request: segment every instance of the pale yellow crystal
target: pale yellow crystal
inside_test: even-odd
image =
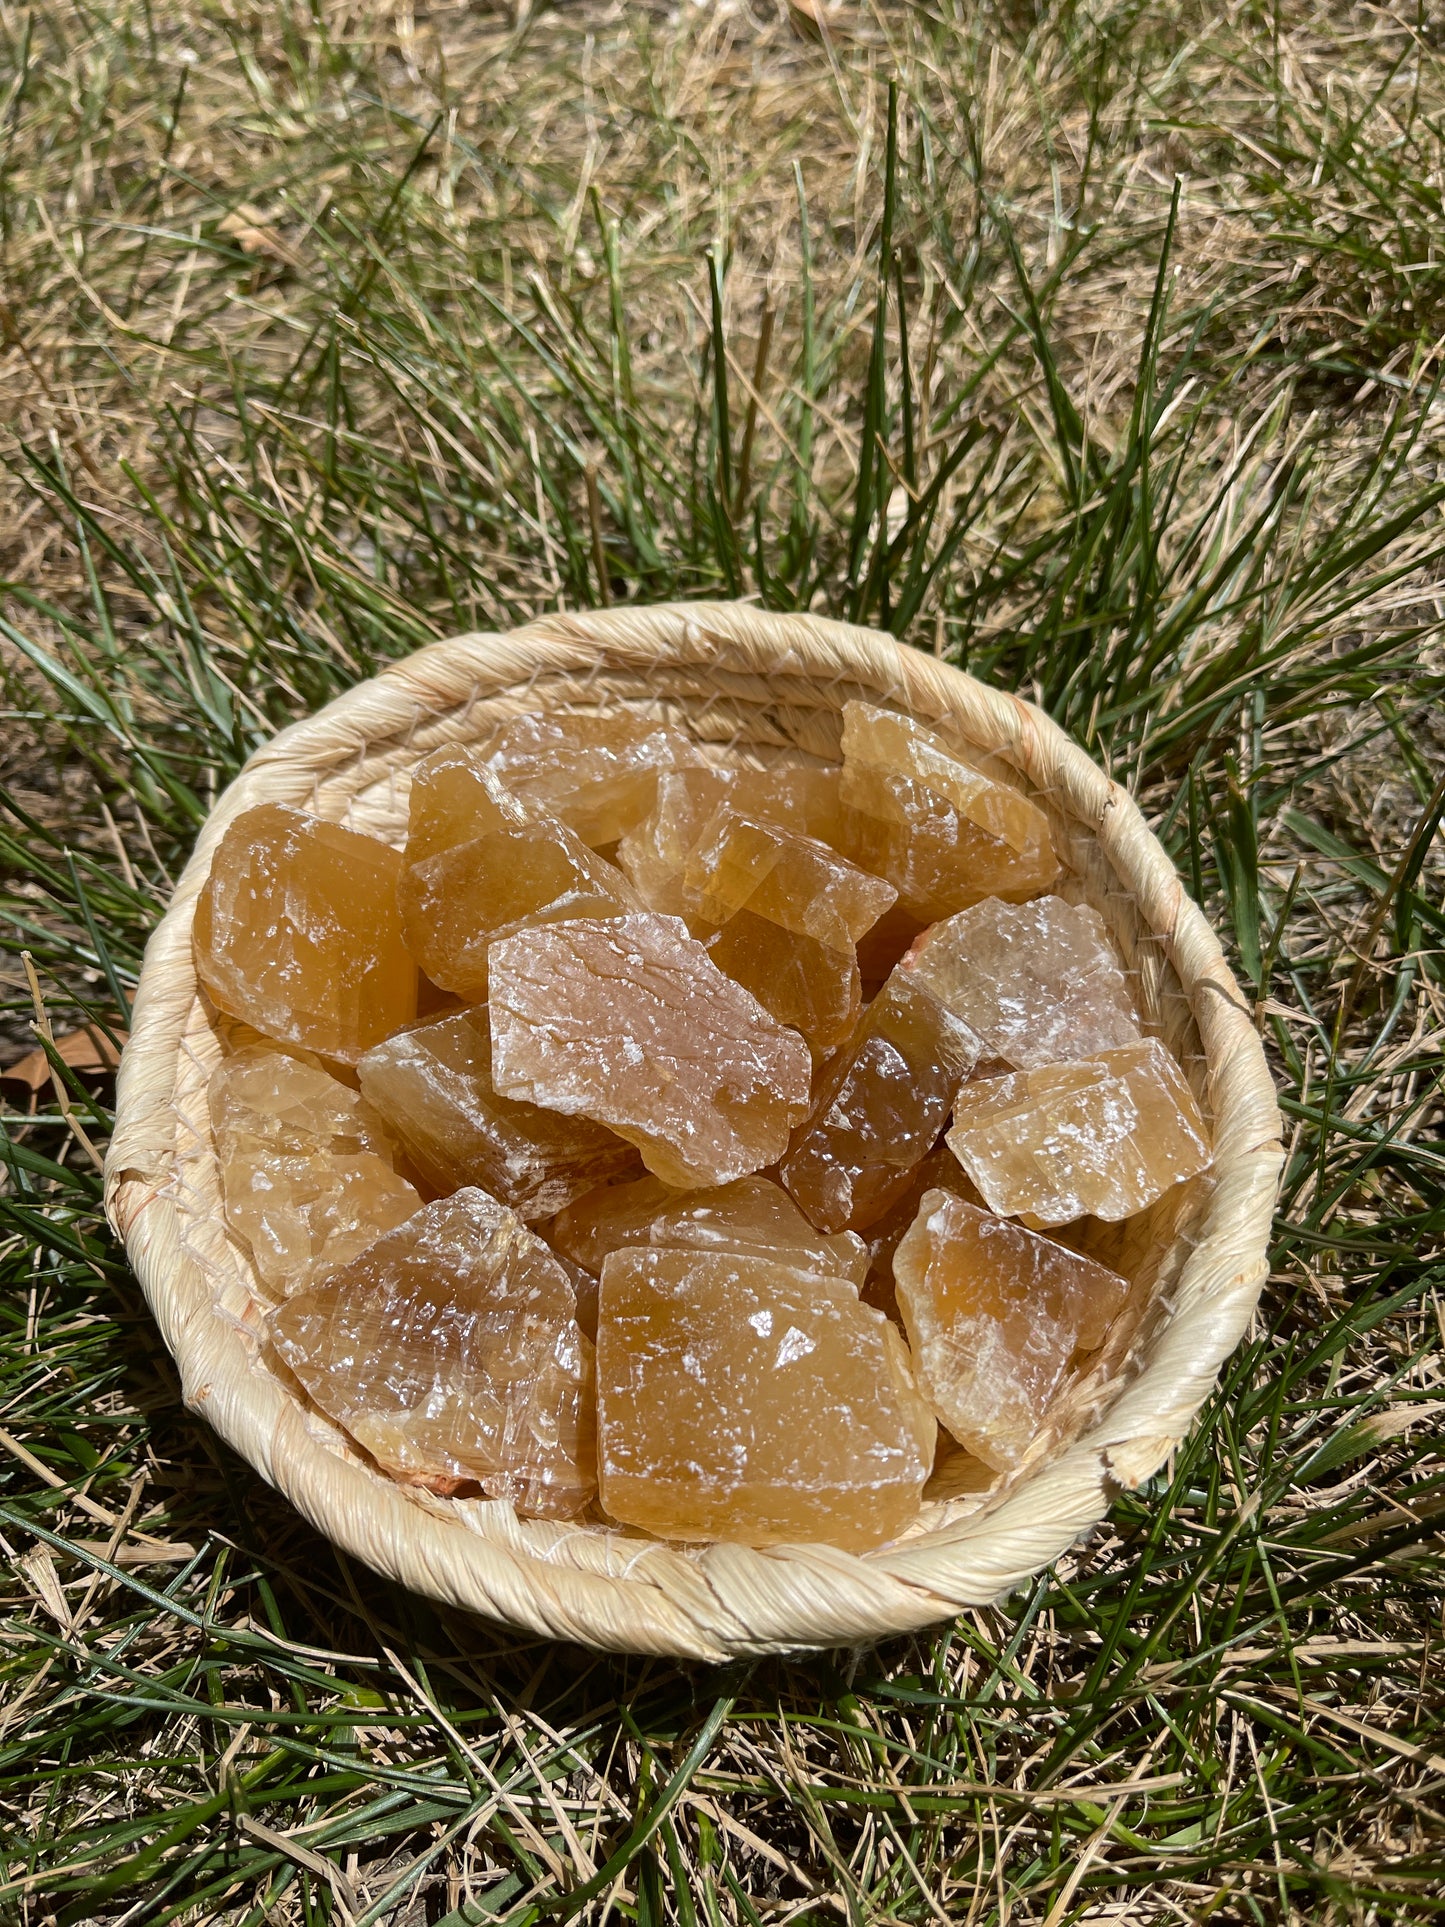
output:
[[[213,856],[209,876],[196,902],[192,945],[198,977],[218,1008],[269,1037],[347,1063],[416,1016],[417,970],[404,945],[396,898],[403,859],[382,842],[286,806],[267,804],[246,812],[229,824]]]
[[[713,962],[756,996],[779,1021],[800,1030],[818,1050],[830,1050],[850,1032],[861,1005],[861,978],[856,959],[855,942],[895,900],[893,886],[862,871],[821,842],[747,814],[731,800],[724,800],[707,823],[686,857],[682,888],[689,910],[714,925],[703,938]]]
[[[435,753],[416,767],[411,794],[411,827],[399,895],[406,942],[431,982],[472,1002],[487,995],[489,948],[498,937],[533,923],[564,918],[621,914],[639,901],[625,877],[541,805],[516,799],[474,755],[451,749]]]
[[[854,1032],[825,1071],[809,1116],[796,1132],[780,1168],[780,1178],[811,1222],[823,1230],[862,1229],[877,1220],[908,1186],[913,1172],[932,1148],[945,1124],[954,1091],[976,1062],[980,1047],[976,1036],[899,967],[864,1012]]]
[[[1137,1016],[1101,918],[1091,909],[1049,895],[1020,906],[993,897],[933,925],[915,942],[902,967],[975,1032],[989,1057],[1023,1069],[1064,1060],[1077,1060],[1142,1041]]]
[[[352,1257],[418,1209],[422,1201],[413,1186],[395,1170],[393,1145],[380,1118],[364,1098],[328,1073],[315,1057],[252,1043],[223,1059],[209,1082],[208,1098],[226,1220],[249,1247],[257,1275],[272,1294],[291,1294]]]
[[[781,1187],[768,1178],[753,1175],[719,1187],[679,1192],[650,1176],[597,1189],[561,1211],[547,1232],[554,1247],[588,1272],[598,1276],[609,1252],[636,1245],[725,1251],[760,1256],[770,1255],[794,1268],[842,1277],[861,1287],[867,1274],[870,1253],[862,1240],[850,1232],[828,1235],[816,1231]]]
[[[896,884],[903,907],[926,922],[948,915],[992,894],[1021,902],[1047,887],[1059,870],[1044,814],[1017,790],[986,775],[916,720],[851,699],[843,707],[843,798],[854,813],[850,854],[859,864]]]
[[[1047,1227],[1085,1216],[1117,1221],[1141,1210],[1175,1184],[1204,1170],[1211,1160],[1206,1128],[1183,1073],[1161,1042],[1153,1039],[1076,1062],[1062,1062],[965,1084],[956,1095],[948,1142],[991,1210]]]
[[[921,1392],[954,1439],[990,1467],[1000,1471],[1016,1465],[1026,1452],[1077,1353],[1097,1348],[1129,1292],[1125,1279],[1064,1246],[938,1189],[925,1194],[916,1220],[897,1248],[893,1261],[898,1297]]]
[[[585,1505],[596,1488],[592,1348],[578,1327],[573,1289],[557,1260],[516,1215],[480,1189],[469,1188],[423,1208],[339,1271],[289,1300],[270,1317],[270,1332],[282,1359],[317,1404],[393,1476],[449,1493],[474,1483],[489,1497],[511,1499],[521,1512],[569,1518]]]
[[[728,801],[716,810],[685,857],[684,885],[702,915],[717,925],[744,908],[790,932],[852,956],[859,939],[894,902],[898,893],[891,884],[866,872],[819,841],[752,814],[750,806]]]
[[[632,1247],[609,1254],[602,1271],[598,1347],[598,1455],[601,1504],[613,1518],[665,1538],[754,1544],[821,1542],[858,1551],[895,1536],[915,1519],[937,1438],[934,1421],[913,1383],[905,1346],[883,1315],[862,1304],[852,1283],[738,1253]]]
[[[775,1162],[807,1104],[812,1060],[801,1036],[777,1023],[752,995],[721,973],[678,919],[643,911],[610,920],[579,920],[534,926],[492,945],[490,1006],[495,1087],[505,1095],[601,1122],[639,1148],[649,1171],[681,1189],[724,1183]]]
[[[500,726],[477,754],[510,792],[547,807],[594,849],[610,845],[637,826],[654,808],[659,772],[703,763],[699,751],[678,729],[631,711],[551,712],[521,715]]]
[[[910,1178],[908,1186],[883,1215],[867,1227],[865,1241],[868,1257],[868,1270],[862,1293],[864,1300],[902,1322],[897,1304],[893,1262],[897,1247],[917,1217],[925,1193],[943,1190],[974,1204],[980,1204],[979,1194],[946,1144],[941,1142],[924,1158]]]
[[[637,1151],[600,1125],[504,1097],[492,1083],[490,1026],[486,1006],[476,1006],[399,1033],[362,1057],[357,1068],[362,1091],[401,1141],[414,1168],[439,1194],[476,1184],[529,1220],[547,1218],[603,1181],[638,1169]]]

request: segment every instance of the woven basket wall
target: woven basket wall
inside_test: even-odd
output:
[[[743,605],[691,605],[546,619],[509,635],[469,635],[428,647],[283,733],[254,756],[216,806],[147,952],[119,1081],[117,1126],[106,1169],[107,1205],[181,1375],[185,1400],[320,1530],[367,1565],[429,1596],[535,1631],[604,1648],[708,1658],[874,1640],[994,1599],[1048,1563],[1102,1517],[1113,1493],[1152,1475],[1184,1433],[1249,1319],[1261,1287],[1280,1157],[1279,1114],[1251,1016],[1208,926],[1128,796],[1036,708],[875,633],[816,618],[772,616]],[[612,1528],[517,1520],[505,1503],[437,1499],[387,1480],[258,1359],[261,1310],[245,1254],[224,1224],[205,1091],[221,1051],[192,970],[191,917],[216,844],[234,816],[265,801],[291,803],[399,843],[405,832],[410,767],[439,744],[476,742],[519,709],[631,705],[676,721],[724,761],[837,760],[841,704],[854,695],[902,708],[974,752],[985,751],[1047,810],[1065,871],[1059,891],[1096,907],[1109,925],[1147,1025],[1175,1051],[1212,1123],[1216,1157],[1209,1180],[1176,1189],[1122,1235],[1110,1256],[1135,1287],[1106,1347],[1058,1406],[1025,1466],[985,1489],[970,1461],[935,1478],[918,1524],[904,1539],[860,1557],[824,1547],[679,1549]]]

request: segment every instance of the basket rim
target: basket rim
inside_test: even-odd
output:
[[[318,1529],[362,1561],[412,1589],[534,1633],[606,1648],[716,1661],[747,1655],[863,1642],[923,1627],[999,1597],[1050,1563],[1103,1517],[1115,1493],[1149,1478],[1185,1434],[1252,1315],[1262,1286],[1282,1152],[1280,1115],[1258,1032],[1214,934],[1130,796],[1040,709],[886,635],[821,617],[776,615],[744,603],[682,603],[543,618],[506,634],[470,633],[427,645],[279,733],[254,753],[214,806],[146,951],[118,1079],[116,1125],[105,1167],[105,1204],[180,1373],[184,1398]],[[303,803],[329,784],[351,797],[441,740],[462,740],[471,708],[547,679],[574,679],[579,703],[627,675],[644,681],[663,673],[698,680],[720,704],[765,702],[785,741],[801,744],[819,716],[835,716],[844,692],[891,702],[926,721],[948,723],[1001,756],[1093,836],[1179,977],[1203,1046],[1214,1116],[1214,1190],[1150,1354],[1081,1433],[970,1519],[857,1556],[826,1547],[709,1546],[701,1555],[584,1526],[538,1535],[493,1503],[462,1520],[433,1511],[380,1472],[340,1454],[312,1430],[292,1393],[253,1363],[253,1347],[235,1321],[221,1317],[183,1198],[177,1083],[198,996],[191,956],[191,917],[217,841],[233,817],[263,801]]]

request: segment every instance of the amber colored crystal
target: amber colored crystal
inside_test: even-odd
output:
[[[602,1271],[598,1347],[598,1460],[601,1504],[613,1518],[665,1538],[754,1544],[823,1542],[858,1551],[897,1535],[915,1519],[934,1453],[936,1425],[915,1387],[904,1343],[883,1315],[862,1304],[851,1282],[795,1269],[764,1256],[644,1247],[614,1251]]]
[[[1003,1471],[1017,1464],[1038,1432],[1046,1409],[1078,1352],[1097,1348],[1128,1295],[1127,1281],[1079,1253],[940,1189],[925,1194],[916,1220],[897,1248],[894,1260],[897,1293],[921,1392],[956,1441],[992,1468]]]
[[[650,1176],[597,1189],[560,1212],[547,1232],[554,1247],[588,1272],[598,1276],[610,1251],[637,1245],[730,1251],[758,1256],[770,1255],[793,1268],[846,1278],[861,1287],[867,1274],[870,1253],[862,1240],[850,1232],[828,1235],[815,1230],[780,1186],[763,1176],[750,1176],[716,1188],[678,1191]]]
[[[524,714],[501,725],[476,753],[510,792],[549,809],[595,849],[614,843],[643,820],[654,807],[659,772],[703,763],[699,751],[677,728],[626,710],[599,712],[553,712]]]
[[[897,893],[891,884],[862,870],[822,842],[767,821],[729,800],[716,810],[685,857],[684,885],[702,915],[717,925],[744,908],[788,931],[852,956],[858,940],[895,901]]]
[[[853,699],[844,705],[842,797],[854,812],[850,855],[863,867],[894,882],[904,908],[928,923],[992,895],[1022,902],[1051,884],[1058,870],[1045,815],[1021,793],[985,774],[917,721]]]
[[[394,1149],[381,1119],[363,1097],[331,1075],[316,1058],[253,1043],[224,1058],[210,1080],[208,1098],[226,1220],[250,1248],[257,1275],[272,1294],[289,1294],[351,1259],[380,1235],[408,1218],[422,1203],[414,1187],[394,1170]]]
[[[504,789],[491,771],[464,752],[448,749],[427,758],[415,771],[411,796],[411,828],[399,895],[407,945],[432,982],[472,1002],[487,996],[489,946],[500,936],[539,921],[620,914],[636,906],[637,897],[621,871],[587,847],[575,833],[536,803],[523,803]]]
[[[216,1005],[269,1037],[347,1063],[416,1016],[417,970],[404,945],[396,898],[403,859],[382,842],[286,806],[266,804],[246,812],[229,824],[214,853],[209,875],[196,902],[192,944],[197,975]]]
[[[283,1360],[317,1404],[384,1468],[401,1479],[447,1493],[474,1482],[489,1497],[511,1499],[522,1512],[567,1518],[583,1508],[595,1489],[592,1347],[578,1327],[573,1289],[557,1260],[516,1215],[480,1189],[469,1188],[423,1208],[344,1267],[286,1302],[270,1318],[270,1332]]]
[[[934,925],[913,945],[903,968],[971,1028],[982,1041],[986,1055],[1023,1070],[1062,1060],[1077,1060],[1142,1041],[1137,1016],[1101,918],[1091,909],[1048,895],[1022,906],[991,898]]]
[[[811,1222],[823,1230],[862,1229],[877,1220],[907,1187],[913,1172],[932,1148],[944,1126],[954,1091],[976,1062],[980,1046],[973,1033],[899,967],[864,1012],[854,1032],[827,1069],[807,1120],[797,1129],[780,1169],[780,1178]]]
[[[638,1146],[649,1171],[681,1189],[724,1183],[773,1163],[807,1104],[812,1063],[805,1043],[716,967],[680,920],[644,911],[609,920],[581,920],[537,925],[492,945],[490,1006],[495,1087],[504,1094],[568,1114],[591,1117]]]
[[[891,1317],[902,1319],[897,1307],[893,1261],[897,1247],[916,1219],[925,1193],[943,1190],[974,1204],[982,1203],[979,1194],[946,1144],[940,1142],[924,1159],[911,1176],[908,1186],[881,1217],[868,1226],[865,1241],[868,1257],[868,1270],[862,1293],[864,1301],[886,1312]]]
[[[862,1004],[862,982],[852,950],[843,952],[784,929],[768,919],[742,909],[719,929],[703,928],[693,919],[688,919],[716,966],[748,991],[781,1023],[802,1033],[818,1053],[828,1052],[850,1033]]]
[[[502,1096],[492,1085],[490,1024],[485,1006],[475,1006],[397,1034],[365,1055],[357,1066],[362,1092],[403,1144],[413,1167],[433,1190],[443,1194],[470,1185],[480,1186],[528,1220],[547,1218],[600,1183],[638,1168],[636,1150],[600,1125]]]
[[[1182,1071],[1161,1042],[1151,1039],[1080,1061],[1056,1063],[967,1083],[957,1092],[948,1142],[991,1210],[1047,1227],[1089,1215],[1112,1222],[1142,1210],[1177,1182],[1195,1176],[1211,1162],[1206,1127]]]

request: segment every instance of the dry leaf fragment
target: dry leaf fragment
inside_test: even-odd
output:
[[[116,1042],[97,1026],[87,1026],[55,1037],[54,1046],[63,1063],[82,1075],[101,1075],[114,1071],[119,1061],[118,1045],[126,1043],[126,1032],[118,1030],[114,1033]],[[19,1084],[37,1095],[50,1083],[50,1063],[43,1048],[37,1047],[0,1070],[0,1082]]]

